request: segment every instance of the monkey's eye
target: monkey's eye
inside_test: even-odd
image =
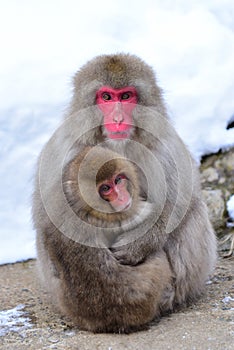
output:
[[[102,94],[102,99],[106,101],[113,99],[112,98],[110,94],[105,92],[105,93]]]
[[[117,177],[115,179],[115,185],[120,184],[124,178],[125,180],[126,178],[127,177],[123,174],[119,174],[121,175],[117,175]]]
[[[105,195],[109,194],[110,191],[111,193],[110,189],[111,191],[111,186],[107,185],[108,184],[104,184],[100,186],[99,191],[100,194],[105,194]]]
[[[121,99],[123,100],[127,100],[131,97],[131,93],[130,92],[126,92],[122,94]]]

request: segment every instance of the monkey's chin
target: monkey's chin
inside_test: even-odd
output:
[[[126,211],[131,207],[132,203],[132,199],[130,199],[127,204],[122,207],[123,206],[118,207],[117,211],[116,209],[113,209],[117,212],[122,212]]]

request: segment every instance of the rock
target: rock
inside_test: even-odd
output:
[[[218,180],[219,179],[219,175],[217,170],[214,168],[208,167],[210,168],[205,169],[202,174],[201,177],[201,181],[202,183],[209,182],[213,182]]]
[[[229,218],[227,207],[227,203],[229,199],[234,193],[234,148],[224,151],[220,151],[216,154],[213,154],[203,157],[200,168],[201,174],[201,181],[203,197],[208,207],[209,216],[218,237],[225,241],[222,249],[226,251],[230,249],[230,240],[232,243],[232,235],[234,240],[233,227],[234,224],[233,219]]]
[[[225,202],[223,194],[221,190],[219,189],[215,190],[211,190],[205,189],[207,190],[202,190],[202,194],[205,201],[208,207],[209,216],[213,226],[215,230],[219,230],[224,228],[226,227],[225,214]]]

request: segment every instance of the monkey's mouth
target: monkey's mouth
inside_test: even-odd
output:
[[[131,207],[132,201],[131,199],[130,199],[126,206],[121,210],[125,211],[127,210]]]
[[[117,211],[115,208],[115,211],[119,213],[122,212],[126,211],[130,208],[132,204],[132,201],[131,198],[127,204],[122,206],[118,206],[118,207]]]
[[[120,131],[116,131],[114,132],[110,132],[108,133],[108,137],[112,139],[125,139],[130,137],[130,133],[128,132]]]
[[[126,210],[130,208],[131,207],[131,203],[128,203],[124,209],[122,210]]]

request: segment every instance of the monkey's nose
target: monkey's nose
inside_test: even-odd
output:
[[[113,121],[118,124],[120,124],[124,119],[123,117],[122,106],[120,102],[116,102],[118,103],[115,103],[113,114]]]

